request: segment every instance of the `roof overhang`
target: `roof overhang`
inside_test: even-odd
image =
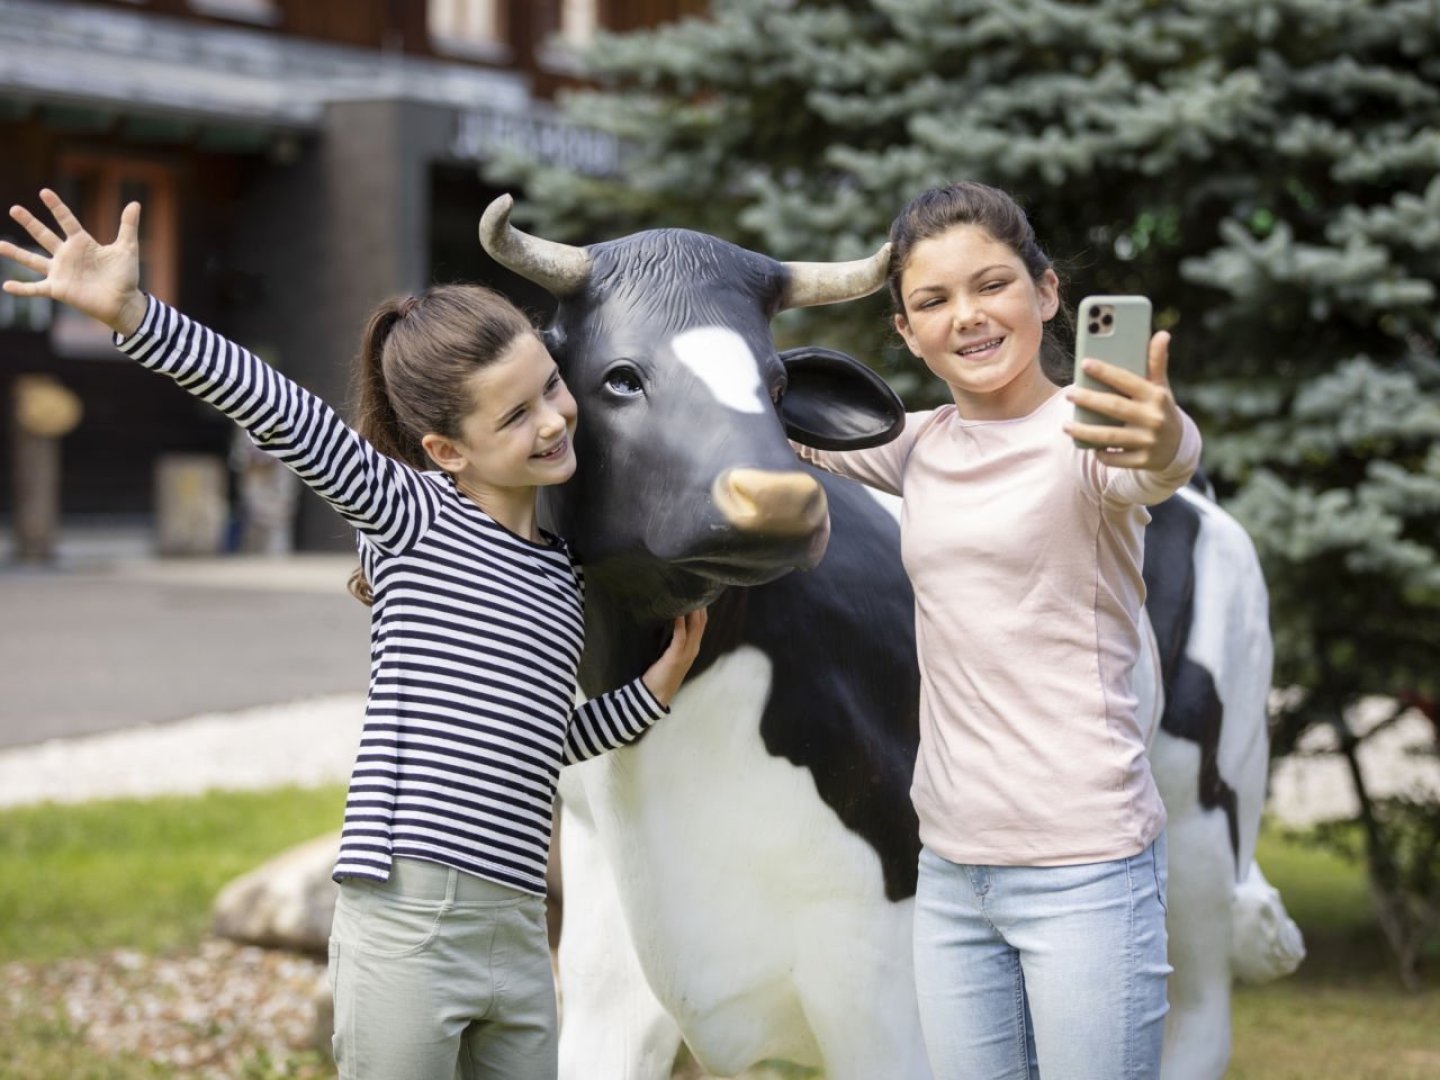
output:
[[[319,128],[327,103],[349,100],[402,100],[464,109],[483,108],[524,114],[531,106],[530,86],[522,74],[344,46],[306,41],[249,29],[211,26],[145,13],[37,0],[0,0],[0,118],[39,111],[59,126],[120,125],[137,139],[162,138],[184,131],[221,139],[249,130],[271,136],[287,132],[302,134]]]

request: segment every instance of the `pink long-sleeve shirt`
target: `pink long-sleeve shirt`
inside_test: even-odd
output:
[[[1133,679],[1141,639],[1143,529],[1150,519],[1145,506],[1165,499],[1188,481],[1198,463],[1202,441],[1188,416],[1177,458],[1163,473],[1112,468],[1075,446],[1062,429],[1073,409],[1061,392],[1022,419],[966,421],[952,405],[909,415],[904,433],[887,445],[868,450],[831,453],[795,446],[805,461],[901,497],[902,560],[914,589],[920,674],[920,747],[911,791],[924,845],[953,862],[986,865],[1065,865],[1122,858],[1143,850],[1165,825],[1165,813],[1148,764]]]

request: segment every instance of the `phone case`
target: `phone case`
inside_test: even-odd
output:
[[[1081,361],[1088,357],[1107,362],[1142,376],[1148,374],[1148,350],[1151,333],[1151,303],[1147,297],[1135,295],[1088,296],[1078,306],[1074,381],[1077,386],[1101,392],[1116,392],[1111,387],[1092,378],[1081,370]],[[1121,421],[1078,406],[1074,409],[1076,423],[1123,427]],[[1095,444],[1076,439],[1076,445],[1084,448],[1095,448]]]

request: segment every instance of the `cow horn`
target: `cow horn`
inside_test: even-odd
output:
[[[513,205],[512,195],[504,194],[492,201],[483,213],[479,227],[480,242],[485,251],[498,262],[518,274],[543,287],[557,298],[563,298],[580,290],[589,278],[591,259],[585,249],[538,238],[524,233],[510,224],[509,218]]]
[[[889,268],[891,246],[887,242],[870,258],[851,262],[835,263],[788,262],[783,264],[787,272],[787,281],[779,310],[819,305],[860,298],[876,291],[885,283]]]

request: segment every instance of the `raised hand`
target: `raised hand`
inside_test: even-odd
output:
[[[1168,358],[1169,332],[1160,331],[1151,338],[1148,356],[1148,379],[1119,367],[1093,359],[1084,360],[1084,371],[1118,391],[1115,395],[1071,386],[1066,396],[1076,404],[1122,421],[1123,427],[1070,423],[1065,426],[1066,433],[1073,437],[1106,448],[1095,450],[1096,458],[1108,465],[1159,472],[1170,465],[1179,449],[1183,433],[1182,414],[1175,400],[1168,381]]]
[[[668,707],[697,656],[708,617],[707,610],[703,608],[675,618],[670,641],[663,654],[647,670],[642,677],[643,682],[660,703]]]
[[[118,235],[112,244],[102,245],[87,232],[66,204],[52,190],[44,189],[39,193],[64,235],[63,239],[22,206],[12,206],[10,214],[48,255],[40,255],[0,240],[0,255],[43,276],[37,281],[5,280],[3,290],[20,297],[46,297],[65,304],[126,336],[138,329],[146,310],[146,298],[139,288],[139,203],[132,202],[123,209]]]

